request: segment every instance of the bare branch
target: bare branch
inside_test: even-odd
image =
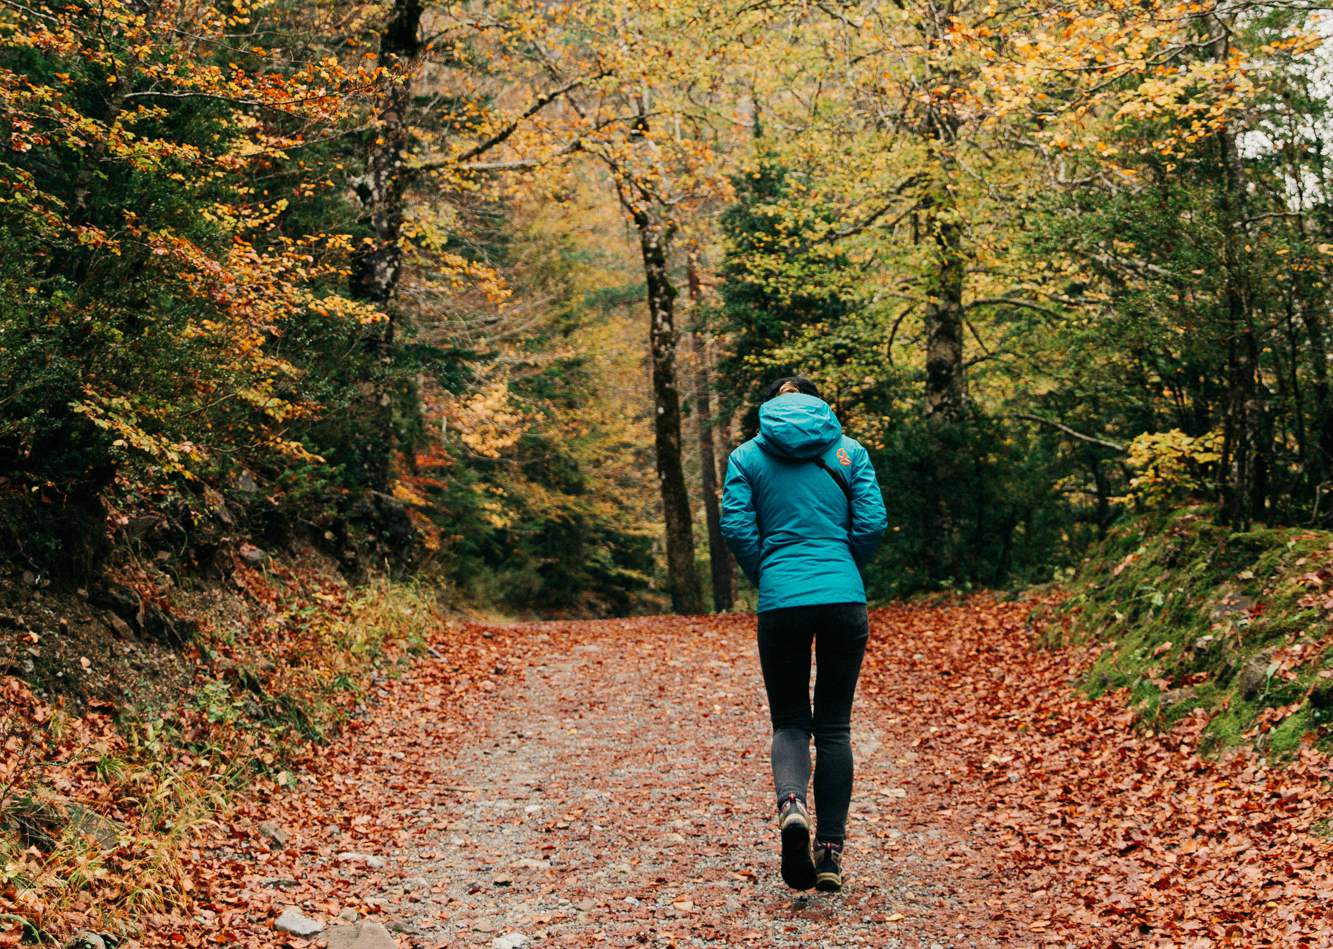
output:
[[[1078,440],[1110,449],[1122,454],[1127,451],[1126,445],[1099,437],[1081,433],[1057,421],[1033,414],[1027,413],[1012,413],[1001,418],[1021,419],[1034,422],[1054,428]]]
[[[603,71],[596,74],[577,78],[556,89],[548,91],[538,96],[529,107],[501,129],[487,139],[456,157],[453,161],[457,163],[466,162],[483,154],[507,140],[523,123],[555,100],[584,84],[606,76],[607,72]]]

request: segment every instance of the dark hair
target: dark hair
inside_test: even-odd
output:
[[[768,401],[778,396],[780,389],[787,384],[793,384],[802,393],[818,397],[820,394],[814,382],[802,376],[789,376],[774,380],[767,388],[764,393],[763,401]]]

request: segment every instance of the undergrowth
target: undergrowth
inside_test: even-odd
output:
[[[361,706],[365,691],[426,646],[426,636],[441,614],[431,587],[380,580],[353,590],[317,571],[270,566],[260,569],[238,564],[232,578],[257,610],[248,624],[206,622],[189,650],[197,668],[189,690],[170,705],[97,703],[75,716],[56,699],[38,696],[16,678],[0,676],[0,748],[0,935],[44,944],[72,926],[118,933],[127,923],[184,906],[192,885],[178,859],[194,828],[218,815],[236,795],[260,781],[295,784],[287,765],[296,753],[325,740]]]
[[[1248,742],[1273,760],[1288,757],[1306,740],[1331,747],[1326,726],[1333,720],[1333,655],[1329,613],[1333,608],[1333,532],[1296,528],[1262,528],[1236,533],[1219,524],[1213,508],[1196,506],[1123,521],[1088,555],[1062,607],[1066,622],[1048,625],[1075,640],[1098,642],[1100,651],[1083,684],[1092,696],[1123,688],[1143,723],[1164,729],[1200,709],[1210,717],[1201,750],[1208,754]]]

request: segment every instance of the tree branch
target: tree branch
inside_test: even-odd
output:
[[[504,142],[519,128],[522,123],[536,114],[552,102],[587,82],[594,81],[607,75],[606,70],[596,74],[577,78],[562,86],[539,95],[526,110],[489,138],[469,149],[454,159],[454,163],[463,163],[481,155]]]
[[[1029,413],[1013,413],[1000,417],[1026,420],[1042,424],[1057,429],[1075,439],[1091,444],[1110,449],[1123,454],[1128,450],[1123,444],[1095,436],[1083,434],[1059,422]]]

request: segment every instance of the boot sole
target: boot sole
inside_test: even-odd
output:
[[[792,821],[781,830],[782,850],[781,873],[784,882],[791,888],[798,890],[807,890],[816,885],[816,873],[810,853],[810,834],[808,826],[798,821]]]
[[[840,892],[842,888],[841,874],[834,874],[822,873],[817,875],[815,887],[819,892]]]

